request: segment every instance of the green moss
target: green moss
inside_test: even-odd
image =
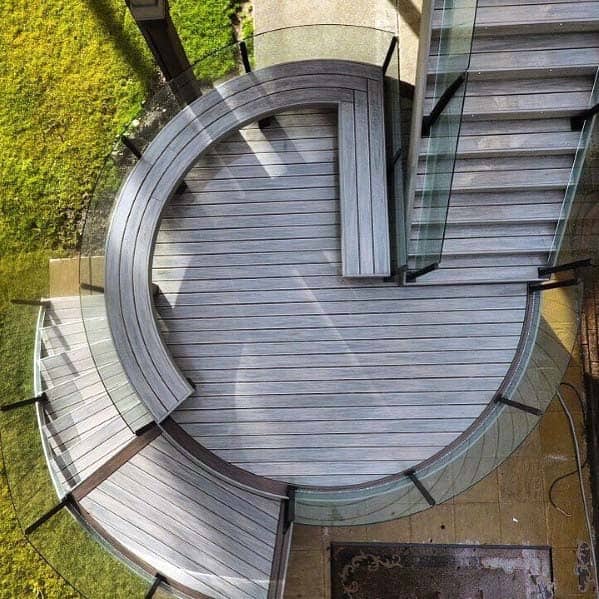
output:
[[[32,395],[32,355],[37,309],[10,305],[10,297],[39,297],[47,293],[48,258],[71,253],[78,245],[82,212],[92,192],[96,178],[117,134],[136,114],[158,76],[153,61],[122,0],[54,0],[50,2],[3,1],[3,25],[0,31],[0,254],[0,403],[11,403]],[[40,557],[22,536],[5,479],[9,475],[19,517],[26,526],[56,500],[43,461],[32,407],[0,415],[2,442],[6,463],[0,459],[0,599],[68,599],[78,596]],[[142,585],[95,543],[89,543],[83,532],[66,513],[45,525],[34,537],[51,561],[61,561],[64,575],[83,582],[82,591],[99,598],[140,596]],[[235,41],[231,18],[239,6],[230,0],[172,0],[172,13],[191,61]],[[211,61],[209,77],[217,77],[236,66],[237,57],[230,53]]]
[[[10,305],[9,300],[13,297],[39,297],[45,293],[48,276],[48,252],[29,253],[0,258],[0,325],[2,333],[0,337],[0,395],[3,403],[10,403],[30,396],[32,392],[32,354],[36,317],[36,308]],[[5,599],[43,597],[47,599],[67,599],[77,596],[62,579],[55,574],[25,540],[18,525],[6,482],[6,466],[3,459],[0,465],[0,562],[0,598]],[[22,423],[31,418],[31,412],[25,411],[15,417],[16,411],[9,420],[4,418],[5,414],[0,415],[3,453],[11,469],[11,480],[23,480],[20,490],[24,494],[28,486],[32,496],[41,497],[39,486],[31,489],[29,473],[32,468],[40,472],[39,462],[33,454],[40,440],[23,427],[13,428],[16,418]],[[27,459],[14,461],[17,441],[20,451],[29,454]],[[43,501],[53,502],[52,489],[44,486],[49,495]],[[17,496],[23,497],[18,490]]]

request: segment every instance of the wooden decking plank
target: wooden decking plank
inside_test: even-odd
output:
[[[201,548],[190,544],[182,538],[166,533],[164,529],[140,513],[114,500],[109,494],[98,489],[91,498],[87,498],[83,505],[113,536],[151,563],[158,561],[161,566],[160,571],[169,576],[169,565],[173,570],[174,578],[195,589],[214,597],[215,591],[218,597],[225,599],[231,596],[249,598],[258,597],[257,591],[253,584],[244,583],[229,569],[225,569],[221,562],[209,558],[201,552]],[[240,585],[234,584],[229,580],[233,580]]]
[[[356,137],[355,126],[352,126],[355,121],[355,108],[353,103],[347,102],[340,105],[339,110],[340,117],[339,122],[339,144],[347,150],[340,159],[341,163],[339,183],[340,193],[345,199],[340,209],[342,225],[341,232],[341,250],[344,261],[345,272],[359,273],[360,269],[358,192],[356,172],[354,167],[356,159]],[[346,165],[342,164],[345,159]]]

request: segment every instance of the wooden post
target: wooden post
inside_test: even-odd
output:
[[[174,93],[184,105],[190,103],[201,95],[199,84],[191,70],[191,66],[171,18],[167,0],[125,0],[131,13],[166,80],[171,84]]]

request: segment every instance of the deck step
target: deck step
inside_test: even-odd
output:
[[[567,168],[553,169],[524,170],[489,172],[458,172],[454,174],[452,182],[452,192],[465,193],[474,193],[500,191],[507,193],[525,191],[540,191],[565,190],[570,176],[571,169]],[[423,191],[424,185],[424,176],[418,175],[416,191]]]
[[[418,285],[440,285],[450,283],[455,284],[459,283],[463,284],[500,282],[509,281],[526,283],[539,280],[537,267],[531,266],[487,267],[478,267],[468,266],[464,268],[447,268],[445,264],[441,264],[438,269],[419,277],[416,281]]]
[[[559,189],[550,191],[525,190],[513,191],[507,194],[500,191],[479,192],[475,194],[466,192],[452,191],[450,203],[452,207],[473,207],[478,206],[483,207],[513,205],[520,205],[524,206],[536,204],[553,203],[562,204],[564,192]],[[415,208],[422,207],[423,200],[421,190],[416,196],[414,204]]]
[[[472,226],[506,224],[532,224],[538,222],[549,222],[554,223],[559,218],[561,211],[561,203],[538,204],[531,205],[496,205],[490,206],[483,210],[479,206],[469,207],[471,206],[461,207],[450,205],[449,209],[438,208],[436,214],[430,210],[425,211],[421,208],[415,208],[413,215],[414,227],[419,227],[426,212],[427,219],[431,216],[441,218],[447,213],[447,221],[449,225]]]
[[[72,488],[85,479],[136,437],[120,416],[116,416],[102,425],[79,437],[77,443],[69,444],[62,450],[54,454],[53,459],[61,473],[68,487]]]
[[[68,447],[77,442],[84,435],[116,415],[116,408],[106,393],[101,393],[55,419],[48,418],[44,427],[44,431],[51,447],[55,451],[61,451],[63,447]]]
[[[584,2],[571,2],[563,2],[517,5],[481,6],[476,12],[476,36],[487,35],[500,35],[507,36],[528,34],[529,35],[572,32],[593,31],[599,31],[599,2],[594,1]],[[433,30],[438,36],[443,28],[443,15],[441,10],[435,10],[433,16]],[[469,19],[473,12],[472,8],[466,7],[455,8],[456,18],[463,20]],[[445,21],[452,22],[451,16],[446,14]],[[453,12],[448,9],[447,13]]]
[[[46,389],[59,385],[71,379],[87,372],[95,368],[94,362],[88,346],[85,345],[76,349],[50,355],[40,360],[40,371],[43,387]]]
[[[88,344],[88,336],[82,321],[74,320],[63,324],[57,324],[43,327],[40,332],[44,351],[46,355],[54,355],[81,348]],[[102,337],[109,335],[108,326],[105,318],[96,318],[86,321],[89,327],[93,328],[94,336],[94,340],[98,340]]]
[[[580,138],[580,133],[570,131],[558,135],[554,132],[546,133],[496,134],[460,136],[459,142],[457,146],[457,158],[488,158],[520,156],[544,157],[550,155],[571,154],[575,152]]]

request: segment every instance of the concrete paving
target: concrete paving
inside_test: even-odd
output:
[[[401,80],[414,84],[416,62],[418,47],[418,35],[420,23],[421,0],[354,0],[350,3],[346,0],[321,0],[317,2],[310,0],[254,0],[255,31],[259,34],[281,28],[320,24],[332,24],[355,25],[375,28],[398,34],[400,41],[400,56]]]

